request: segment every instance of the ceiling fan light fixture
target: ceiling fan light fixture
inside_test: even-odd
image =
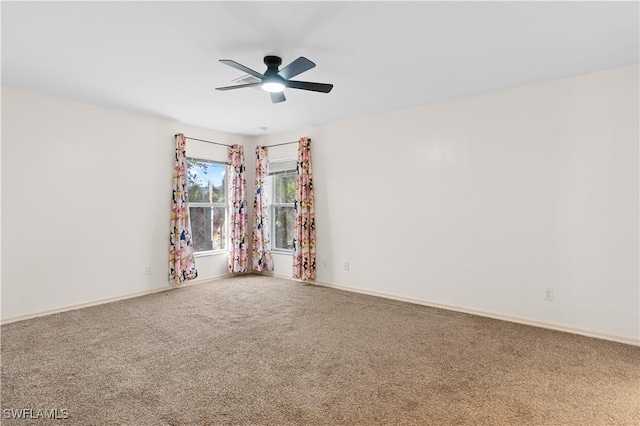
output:
[[[270,55],[264,57],[264,62],[267,67],[266,71],[262,74],[241,64],[229,59],[220,59],[219,61],[224,64],[244,72],[254,78],[250,81],[247,81],[245,76],[240,80],[247,83],[232,86],[222,87],[217,87],[216,90],[225,91],[235,89],[251,87],[256,88],[260,87],[265,91],[270,93],[271,102],[275,104],[286,101],[286,98],[283,92],[285,88],[325,93],[329,93],[333,89],[333,84],[291,80],[291,78],[296,76],[315,67],[316,64],[304,57],[299,57],[281,70],[279,68],[282,63],[281,57]]]
[[[276,80],[266,80],[261,84],[262,89],[268,92],[273,93],[282,92],[285,88],[284,84]]]

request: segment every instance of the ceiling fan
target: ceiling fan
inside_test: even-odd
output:
[[[289,79],[315,67],[316,64],[304,57],[299,57],[281,70],[278,69],[282,62],[280,56],[264,56],[264,63],[267,67],[265,73],[261,74],[256,71],[229,59],[224,59],[218,60],[222,63],[247,73],[261,81],[257,82],[217,88],[215,89],[223,91],[241,88],[260,86],[264,90],[270,93],[272,103],[278,103],[287,100],[283,92],[284,88],[288,88],[305,90],[325,93],[329,93],[334,88],[332,84],[310,82],[291,80]]]

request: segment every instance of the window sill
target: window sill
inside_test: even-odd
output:
[[[194,253],[194,257],[204,257],[223,254],[228,254],[228,250],[210,250],[212,251],[208,251],[198,252]]]

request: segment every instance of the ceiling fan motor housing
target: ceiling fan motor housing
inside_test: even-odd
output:
[[[281,77],[277,75],[279,71],[279,67],[282,63],[282,59],[277,56],[264,56],[264,64],[268,67],[264,74],[265,78],[277,76],[281,79]]]
[[[282,61],[280,57],[276,56],[271,56],[269,55],[264,57],[264,64],[268,66],[272,66],[279,67],[282,63]]]

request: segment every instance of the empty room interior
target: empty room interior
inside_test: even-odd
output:
[[[477,2],[442,1],[390,2],[1,2],[1,423],[10,424],[151,425],[640,425],[640,52],[639,1]]]

